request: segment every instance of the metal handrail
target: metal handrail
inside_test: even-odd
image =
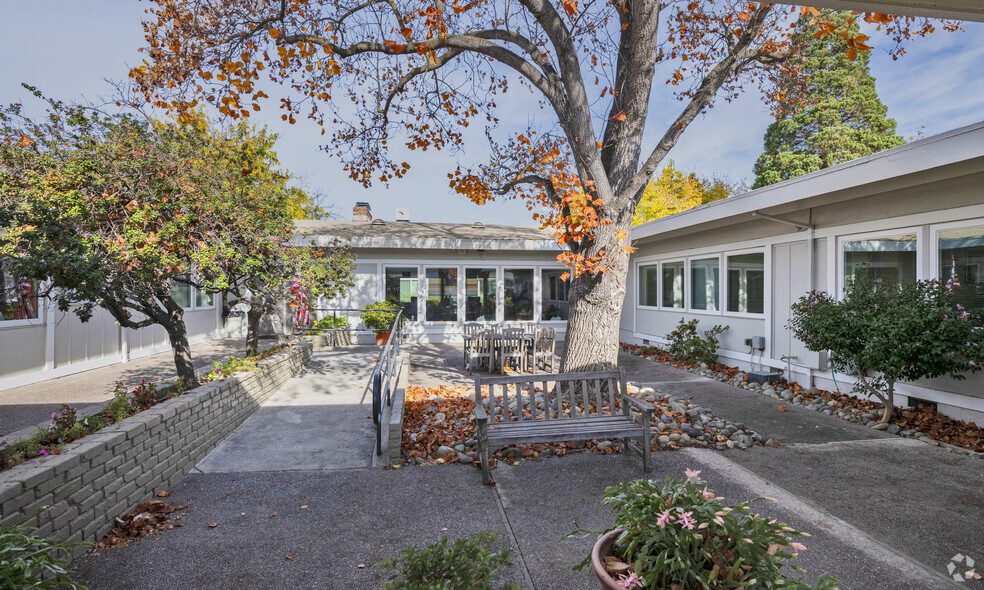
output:
[[[389,406],[392,402],[392,382],[402,342],[402,323],[403,309],[399,309],[395,318],[385,345],[380,353],[366,389],[372,387],[372,417],[376,432],[376,455],[381,456],[382,407],[383,401]]]

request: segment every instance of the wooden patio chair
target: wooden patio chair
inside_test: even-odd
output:
[[[471,346],[466,350],[465,363],[465,367],[468,371],[472,371],[475,364],[480,370],[485,363],[489,371],[493,370],[495,359],[495,348],[491,331],[483,330],[472,336]]]
[[[513,367],[525,372],[527,338],[522,328],[504,328],[501,332],[498,341],[499,354],[498,363],[500,370],[504,373],[507,365],[511,362]]]
[[[553,372],[555,363],[556,331],[553,327],[542,327],[537,330],[532,343],[528,351],[528,365],[535,374],[538,367],[542,367],[544,371]]]

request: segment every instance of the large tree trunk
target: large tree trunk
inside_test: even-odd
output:
[[[562,372],[609,370],[617,368],[619,347],[619,327],[622,307],[625,299],[629,257],[623,247],[629,244],[617,239],[616,234],[621,230],[627,230],[628,224],[623,218],[600,228],[596,233],[596,244],[603,244],[609,253],[605,260],[607,271],[574,278],[569,291],[570,312],[566,338],[567,347],[562,366]],[[631,212],[627,217],[631,221]]]

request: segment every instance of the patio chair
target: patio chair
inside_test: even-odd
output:
[[[526,368],[526,348],[528,340],[522,328],[504,328],[498,341],[499,355],[498,361],[500,370],[504,373],[508,363],[512,363],[512,366],[516,367],[525,372]]]
[[[495,349],[491,331],[483,330],[474,334],[471,338],[471,345],[466,349],[465,356],[465,368],[470,372],[475,364],[480,370],[485,363],[490,371],[493,369],[495,357],[494,353]]]
[[[542,367],[544,371],[548,371],[549,364],[549,372],[554,372],[554,364],[556,340],[556,330],[551,327],[541,327],[536,332],[533,342],[528,351],[527,363],[535,374],[538,367]]]
[[[476,335],[481,332],[484,328],[480,323],[465,323],[462,328],[463,342],[463,363],[467,365],[470,350],[474,344],[474,340]]]

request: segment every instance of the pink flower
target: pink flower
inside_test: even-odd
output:
[[[703,498],[709,500],[713,500],[716,496],[715,494],[706,487],[705,487],[702,493]]]
[[[660,528],[664,528],[669,523],[670,519],[670,510],[666,510],[662,512],[657,520],[657,524]]]
[[[698,470],[686,469],[685,471],[685,475],[688,480],[699,480],[702,471]]]
[[[792,542],[794,543],[790,543],[790,547],[795,551],[804,551],[807,549],[805,545],[802,544],[797,542]]]
[[[643,588],[645,584],[634,571],[628,575],[621,574],[617,583],[619,587],[628,590],[639,588]]]
[[[696,524],[696,521],[692,517],[692,512],[683,512],[677,521],[681,526],[682,528],[692,530]]]

